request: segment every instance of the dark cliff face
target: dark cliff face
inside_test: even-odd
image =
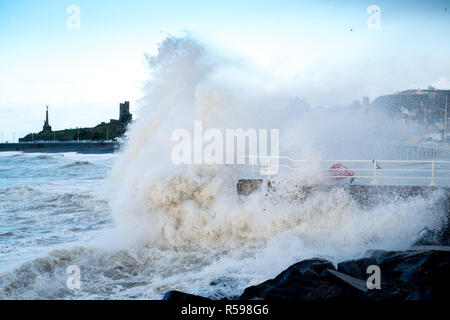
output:
[[[372,104],[374,107],[386,110],[391,116],[398,117],[403,117],[421,122],[427,121],[428,123],[438,121],[444,118],[446,99],[447,95],[450,103],[450,90],[408,90],[393,94],[380,96],[375,99]]]

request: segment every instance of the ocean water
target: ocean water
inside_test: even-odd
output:
[[[190,38],[168,38],[162,43],[156,56],[147,57],[151,76],[143,89],[138,118],[127,130],[126,143],[120,153],[101,155],[0,153],[0,299],[161,299],[168,290],[178,290],[213,298],[237,298],[246,287],[260,283],[275,276],[295,262],[314,257],[326,258],[334,263],[367,255],[373,249],[396,250],[409,249],[426,230],[440,229],[446,214],[435,206],[442,195],[438,190],[425,198],[383,199],[374,207],[362,209],[342,188],[313,194],[309,198],[292,201],[298,185],[323,183],[324,171],[314,162],[293,172],[272,177],[277,192],[267,194],[262,190],[247,197],[238,197],[236,190],[237,180],[249,177],[237,165],[175,165],[171,158],[173,131],[179,128],[192,129],[194,121],[202,121],[204,129],[251,128],[280,130],[280,154],[299,159],[387,159],[386,150],[397,141],[418,134],[415,126],[391,119],[378,110],[349,110],[342,108],[317,108],[300,112],[290,105],[291,98],[300,93],[284,82],[278,82],[240,61],[217,57],[217,52]],[[74,267],[80,269],[80,289],[66,285]]]
[[[186,175],[187,180],[171,179],[162,186],[152,186],[153,194],[147,194],[146,207],[151,208],[156,205],[161,209],[141,220],[136,217],[144,213],[127,202],[138,204],[141,198],[136,188],[134,196],[127,194],[121,200],[110,184],[115,183],[113,170],[127,154],[82,155],[71,153],[33,154],[4,152],[0,156],[0,299],[161,299],[166,291],[176,289],[216,298],[236,297],[247,287],[273,277],[291,264],[304,258],[323,257],[336,262],[344,259],[364,256],[369,249],[406,249],[416,241],[425,227],[435,228],[440,225],[442,216],[431,209],[435,198],[386,203],[370,210],[362,210],[342,191],[316,195],[301,203],[273,201],[258,193],[242,201],[232,192],[222,199],[227,180],[218,181],[217,171],[195,171]],[[68,289],[66,282],[69,276],[66,269],[74,264],[81,269],[81,289]],[[120,214],[114,215],[113,210],[119,210]],[[133,225],[139,220],[139,228]]]
[[[105,179],[114,160],[114,155],[84,155],[73,153],[37,153],[4,152],[0,154],[0,253],[0,270],[5,270],[11,266],[16,265],[61,245],[77,241],[86,241],[94,237],[97,231],[112,225],[109,207],[109,189]]]

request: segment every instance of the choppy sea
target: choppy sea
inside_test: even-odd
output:
[[[391,202],[366,210],[361,209],[344,193],[337,191],[327,194],[318,194],[297,205],[265,202],[262,198],[249,198],[248,203],[233,200],[233,192],[224,198],[223,185],[215,179],[188,175],[183,179],[169,179],[164,187],[143,185],[145,175],[135,179],[141,184],[128,180],[129,186],[145,192],[126,195],[119,202],[117,209],[125,222],[144,216],[139,228],[147,231],[148,241],[127,241],[134,232],[128,228],[128,236],[117,230],[117,221],[113,218],[111,206],[114,182],[109,176],[118,154],[35,153],[1,152],[0,157],[0,299],[160,299],[168,290],[180,290],[213,298],[238,297],[246,287],[257,284],[275,276],[290,265],[300,260],[313,257],[324,257],[334,262],[363,256],[371,249],[406,249],[416,241],[424,229],[438,228],[442,222],[442,213],[433,211],[433,199],[412,199],[405,202]],[[67,285],[71,266],[79,267],[81,284],[79,289]]]

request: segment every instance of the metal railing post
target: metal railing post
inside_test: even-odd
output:
[[[373,179],[370,184],[373,185],[377,184],[376,183],[376,175],[377,165],[377,161],[375,160],[373,160]]]
[[[432,166],[432,170],[431,170],[432,172],[431,181],[429,185],[430,186],[434,187],[435,185],[436,187],[435,178],[435,162],[433,161],[431,162]]]
[[[271,161],[272,159],[271,158],[273,157],[269,156],[268,161],[269,174],[271,175],[272,173],[271,165]]]
[[[253,160],[249,160],[251,161],[251,172],[253,175],[254,171],[254,164]]]

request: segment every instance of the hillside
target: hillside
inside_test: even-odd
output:
[[[64,141],[81,140],[89,140],[96,141],[113,140],[121,136],[125,133],[126,129],[126,124],[121,123],[116,120],[109,123],[102,123],[94,127],[90,128],[67,129],[63,130],[49,132],[31,133],[18,140],[21,142],[27,142],[43,140],[45,141],[50,140]]]

